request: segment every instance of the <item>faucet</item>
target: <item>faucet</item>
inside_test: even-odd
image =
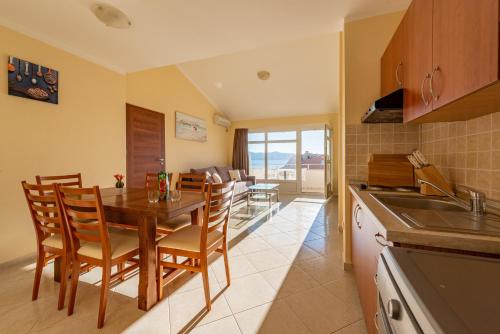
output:
[[[453,200],[459,205],[463,208],[471,212],[476,215],[484,215],[486,212],[486,198],[484,193],[472,190],[473,189],[467,189],[470,198],[469,202],[466,201],[456,196],[452,193],[426,180],[418,179],[418,184],[426,184],[434,188]]]

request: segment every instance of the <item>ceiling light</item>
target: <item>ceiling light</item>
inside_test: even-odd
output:
[[[223,87],[223,83],[221,82],[215,82],[214,84],[216,88],[221,89]]]
[[[270,72],[268,71],[262,70],[258,72],[257,73],[257,77],[261,80],[268,80],[270,77]]]
[[[96,3],[91,6],[91,10],[98,19],[107,26],[115,28],[124,29],[129,28],[132,24],[132,23],[128,16],[120,10],[114,7],[107,4],[100,3]]]

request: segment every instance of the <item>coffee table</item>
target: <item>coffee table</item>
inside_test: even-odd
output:
[[[279,202],[279,184],[265,183],[259,183],[249,187],[249,192],[247,198],[247,205],[249,205],[251,199],[266,199],[269,203],[269,207],[273,206],[272,205],[272,198],[276,196],[276,202]]]

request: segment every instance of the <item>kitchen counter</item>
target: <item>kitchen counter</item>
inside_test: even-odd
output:
[[[431,247],[453,249],[473,252],[477,252],[495,254],[500,254],[500,237],[474,234],[445,232],[443,231],[432,231],[420,229],[409,228],[402,223],[393,213],[388,210],[369,194],[378,192],[362,190],[356,185],[350,185],[349,189],[354,198],[363,204],[367,210],[364,210],[374,223],[379,231],[388,242],[410,245],[418,245]],[[404,193],[396,192],[397,196],[414,196],[419,194],[414,192]],[[391,194],[390,192],[384,191],[383,194]]]

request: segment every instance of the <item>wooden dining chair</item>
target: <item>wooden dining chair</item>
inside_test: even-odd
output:
[[[184,173],[180,173],[176,186],[176,190],[199,192],[203,193],[205,191],[206,183],[206,175],[204,174]]]
[[[22,181],[22,186],[34,226],[37,244],[37,257],[34,282],[32,293],[32,300],[36,300],[38,297],[40,282],[43,269],[50,260],[61,257],[61,281],[59,291],[58,309],[61,310],[64,306],[70,261],[70,244],[66,227],[64,223],[62,210],[55,191],[55,185],[41,185],[29,184],[25,181]]]
[[[169,274],[179,269],[183,269],[192,272],[201,272],[202,274],[207,311],[211,310],[211,302],[208,277],[208,256],[215,251],[223,254],[226,273],[227,284],[230,285],[230,275],[227,251],[227,227],[233,200],[234,188],[235,181],[230,182],[218,184],[208,184],[207,198],[202,226],[195,225],[191,225],[169,235],[160,240],[157,245],[157,260],[158,298],[162,300],[163,294],[163,286],[168,283]],[[179,264],[175,258],[180,255],[189,259]],[[172,261],[162,260],[164,255],[172,255]]]
[[[43,176],[37,175],[36,178],[37,184],[50,184],[57,183],[63,186],[70,187],[75,187],[82,188],[82,180],[81,173],[76,173],[78,174],[57,175],[51,176]]]
[[[139,241],[137,232],[133,231],[108,228],[105,218],[99,187],[95,186],[91,188],[75,188],[56,185],[57,196],[60,200],[70,237],[72,260],[72,268],[70,298],[68,309],[68,316],[73,313],[80,271],[80,264],[84,262],[96,266],[102,267],[102,277],[97,328],[102,328],[104,324],[105,314],[110,283],[118,279],[123,279],[126,274],[138,267],[138,261],[133,258],[139,254]],[[111,268],[115,265],[120,269],[111,276]],[[131,265],[125,268],[125,264],[130,261]]]
[[[152,181],[158,181],[158,173],[146,173],[145,186],[146,189],[147,187],[147,185]],[[169,181],[169,186],[171,190],[172,188],[172,183],[173,173],[171,172],[166,174],[168,175],[167,176]]]
[[[176,187],[178,191],[193,192],[204,192],[205,189],[206,177],[205,175],[192,174],[188,173],[179,173],[179,180]],[[163,221],[159,220],[157,223],[157,233],[164,235],[169,234],[178,231],[187,226],[191,225],[191,214],[185,214],[174,218],[167,221]]]

